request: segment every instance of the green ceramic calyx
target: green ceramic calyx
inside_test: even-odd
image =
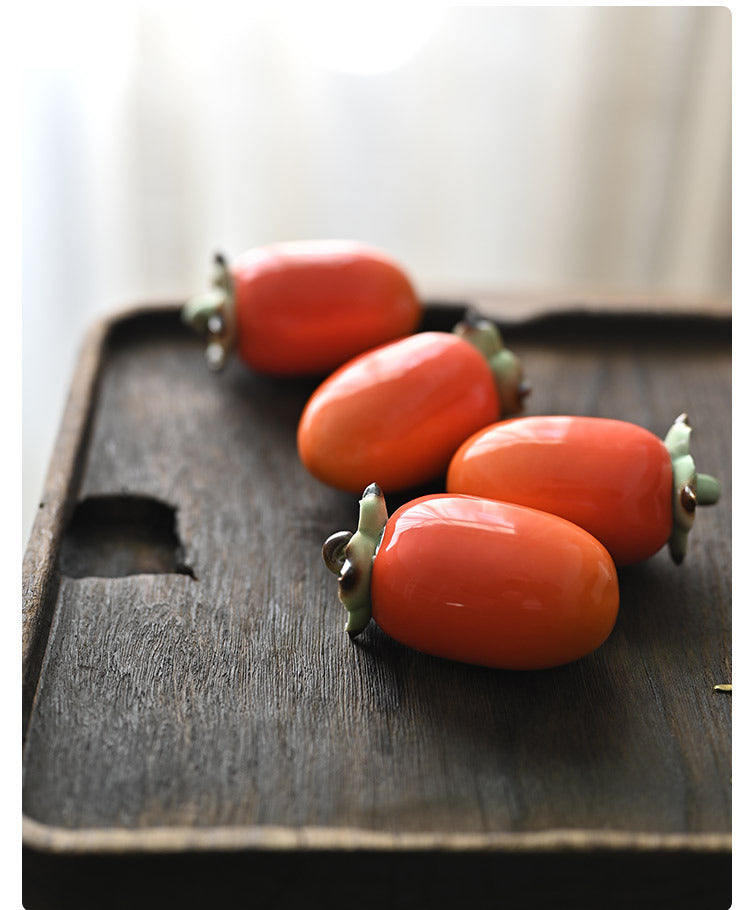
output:
[[[478,349],[487,360],[494,377],[501,406],[501,413],[503,417],[513,416],[523,410],[523,402],[531,390],[531,385],[524,377],[523,370],[518,357],[505,346],[502,336],[496,325],[489,320],[482,318],[473,310],[468,310],[463,320],[454,327],[453,332],[468,341]]]
[[[217,253],[214,259],[215,269],[211,287],[206,291],[190,298],[182,308],[181,315],[183,321],[206,339],[205,357],[209,368],[214,371],[222,370],[236,342],[236,326],[234,292],[230,270],[223,255]]]
[[[372,566],[388,517],[384,496],[378,485],[373,483],[366,488],[360,501],[359,523],[356,532],[341,531],[329,536],[323,547],[323,558],[327,567],[339,577],[339,598],[349,613],[346,630],[353,638],[365,628],[371,617],[370,584]]]
[[[673,527],[669,542],[669,551],[676,564],[683,562],[687,549],[688,534],[693,525],[697,506],[715,504],[718,500],[721,492],[718,480],[710,475],[698,473],[690,450],[690,439],[691,429],[687,415],[682,413],[676,420],[669,430],[664,440],[664,444],[670,454],[673,472]]]

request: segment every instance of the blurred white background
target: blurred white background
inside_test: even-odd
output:
[[[424,294],[446,287],[540,290],[582,288],[694,298],[727,298],[731,290],[731,17],[724,7],[550,7],[280,4],[170,2],[71,3],[44,5],[44,27],[32,33],[25,59],[23,106],[23,536],[28,538],[83,333],[95,318],[134,303],[181,299],[206,285],[215,249],[233,256],[258,243],[307,237],[347,237],[378,244],[400,259]]]

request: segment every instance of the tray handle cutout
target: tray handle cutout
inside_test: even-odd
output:
[[[92,577],[120,577],[139,574],[183,574],[195,578],[192,568],[184,562],[184,550],[176,529],[176,508],[147,496],[119,494],[88,497],[77,504],[63,537],[59,555],[59,567],[62,575],[75,578]]]

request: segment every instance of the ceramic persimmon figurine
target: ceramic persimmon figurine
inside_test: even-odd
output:
[[[220,370],[234,350],[245,364],[261,373],[283,376],[325,375],[352,357],[375,346],[414,332],[422,316],[423,308],[408,276],[397,262],[380,249],[350,240],[308,240],[272,244],[250,249],[230,263],[221,255],[215,257],[215,275],[211,289],[190,299],[182,309],[182,320],[207,338],[206,357],[210,369]]]
[[[461,445],[451,460],[446,479],[448,492],[479,495],[533,507],[562,516],[583,527],[603,543],[618,565],[627,565],[648,558],[668,543],[673,560],[679,564],[686,554],[688,534],[693,525],[697,506],[716,503],[720,495],[720,483],[710,475],[698,473],[690,449],[691,427],[684,413],[674,422],[663,441],[644,428],[625,421],[581,416],[530,416],[494,424],[474,434]]]
[[[384,345],[356,357],[328,377],[311,396],[300,418],[297,437],[299,458],[312,475],[330,486],[356,493],[375,480],[385,493],[412,488],[443,475],[455,450],[470,434],[506,415],[518,413],[530,388],[517,357],[505,345],[495,324],[469,313],[451,332],[423,332]]]
[[[372,619],[385,633],[407,646],[438,657],[497,668],[523,670],[547,668],[571,662],[592,652],[607,639],[617,619],[620,592],[614,563],[602,544],[585,530],[557,516],[525,507],[471,496],[444,494],[423,496],[404,504],[389,519],[382,490],[375,483],[367,487],[361,499],[357,532],[340,531],[330,536],[323,547],[324,562],[339,579],[339,597],[348,611],[347,632],[356,637]]]

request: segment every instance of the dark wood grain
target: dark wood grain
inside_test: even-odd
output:
[[[712,870],[695,906],[727,906],[731,814],[731,697],[714,691],[713,684],[731,681],[731,377],[729,321],[723,318],[562,314],[502,326],[534,385],[527,413],[579,413],[630,419],[662,436],[680,411],[690,413],[698,468],[721,478],[721,503],[699,512],[684,565],[675,568],[666,552],[620,572],[622,609],[612,636],[596,653],[567,667],[536,673],[495,672],[420,655],[387,638],[373,623],[354,645],[343,632],[344,616],[319,550],[327,534],[356,524],[356,497],[330,490],[307,475],[295,455],[296,421],[316,382],[272,380],[254,375],[236,361],[219,377],[206,372],[198,342],[181,328],[174,307],[115,319],[98,338],[99,363],[68,408],[92,420],[66,418],[79,434],[64,440],[54,497],[58,524],[47,534],[39,517],[25,561],[26,610],[35,619],[25,645],[27,727],[24,756],[24,803],[31,881],[38,890],[45,862],[73,855],[278,850],[284,855],[373,849],[391,859],[417,850],[419,869],[434,846],[466,856],[540,855],[542,867],[562,869],[560,853],[621,855],[623,870],[645,865],[666,879],[652,893],[663,897],[679,864],[682,883]],[[150,505],[107,529],[106,502],[162,504],[176,519],[166,544]],[[433,306],[425,326],[449,327],[461,308]],[[73,522],[75,503],[103,502],[95,523]],[[390,511],[407,498],[419,490],[387,499]],[[437,853],[432,875],[450,866]],[[179,556],[172,558],[152,555],[159,546]],[[605,874],[588,897],[599,900]],[[490,893],[486,870],[475,879]]]

